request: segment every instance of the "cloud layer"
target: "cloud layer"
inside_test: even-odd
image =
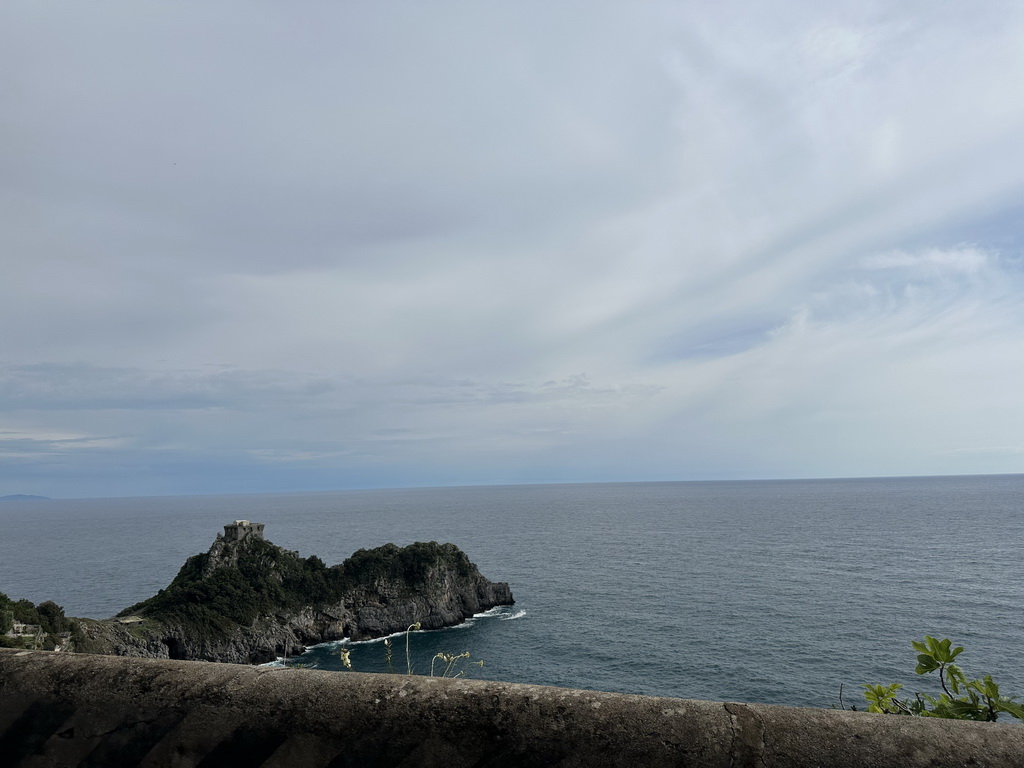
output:
[[[99,495],[280,490],[455,483],[817,476],[1024,471],[1024,308],[1020,217],[1024,194],[1024,103],[1016,96],[1024,71],[1024,13],[1011,3],[961,9],[922,3],[789,3],[757,9],[745,4],[433,4],[398,8],[312,2],[289,5],[184,2],[158,9],[117,2],[61,10],[19,1],[0,8],[0,494]]]

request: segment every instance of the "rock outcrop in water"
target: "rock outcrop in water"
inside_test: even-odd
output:
[[[119,655],[261,664],[278,656],[300,654],[307,645],[338,639],[369,639],[399,632],[418,621],[425,630],[457,625],[474,614],[497,606],[514,604],[508,584],[490,582],[456,545],[420,542],[400,548],[392,544],[369,550],[360,550],[339,565],[328,567],[316,556],[305,558],[263,539],[262,525],[238,521],[220,534],[208,552],[190,557],[170,585],[154,596],[123,611],[114,619],[103,621],[81,620],[84,641],[78,650]]]

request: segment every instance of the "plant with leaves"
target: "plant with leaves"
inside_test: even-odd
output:
[[[481,660],[471,661],[471,654],[467,651],[460,654],[449,654],[441,652],[437,653],[431,661],[431,665],[430,676],[450,677],[453,678],[462,677],[465,673],[465,669],[461,668],[463,664],[483,667],[485,663]],[[439,674],[435,675],[435,664],[439,659],[445,667],[438,669]]]
[[[964,650],[962,646],[953,647],[949,639],[938,640],[928,635],[924,641],[912,641],[912,648],[918,652],[915,673],[921,675],[937,672],[942,692],[936,696],[919,692],[913,699],[899,699],[899,693],[903,686],[897,682],[889,685],[865,684],[864,688],[869,712],[980,721],[995,721],[1002,712],[1024,721],[1024,706],[1001,694],[998,686],[989,674],[979,679],[969,679],[963,670],[955,661]]]
[[[408,627],[405,634],[406,648],[407,674],[411,675],[414,674],[413,666],[411,661],[410,642],[410,635],[413,630],[420,631],[421,629],[421,622],[418,621]]]

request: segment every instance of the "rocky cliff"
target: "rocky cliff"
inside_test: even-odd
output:
[[[251,663],[262,663],[278,656],[299,654],[307,645],[344,638],[367,639],[402,631],[417,621],[426,630],[456,625],[478,612],[515,602],[507,584],[488,581],[462,551],[453,544],[417,543],[400,548],[392,544],[369,550],[360,550],[342,563],[328,568],[318,557],[302,558],[263,539],[262,534],[238,537],[235,526],[228,526],[207,553],[190,557],[168,587],[109,621],[81,620],[83,639],[80,650],[118,655]]]

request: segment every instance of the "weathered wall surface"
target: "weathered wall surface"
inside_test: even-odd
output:
[[[1024,727],[761,705],[691,701],[480,681],[248,667],[238,665],[4,650],[0,652],[0,764],[5,768],[36,766],[204,766],[328,767],[357,766],[582,766],[805,767],[1024,766]]]

